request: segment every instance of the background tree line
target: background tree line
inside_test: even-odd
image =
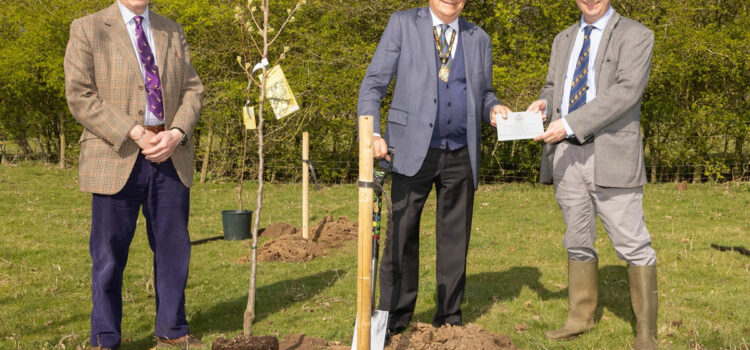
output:
[[[651,181],[749,179],[750,170],[747,141],[750,131],[750,16],[746,0],[613,0],[613,7],[623,15],[639,21],[655,32],[656,43],[649,83],[643,99],[642,122],[646,159]],[[426,0],[310,0],[295,16],[295,23],[284,31],[268,59],[273,63],[279,60],[302,109],[281,121],[268,116],[266,127],[267,180],[296,180],[299,176],[301,131],[311,132],[311,156],[319,179],[328,182],[350,181],[356,177],[356,103],[359,85],[391,12],[426,5]],[[76,142],[82,130],[69,113],[64,96],[63,58],[71,20],[111,5],[114,0],[0,0],[0,144],[0,154],[4,163],[19,159],[40,159],[47,162],[76,163],[79,148]],[[248,0],[152,0],[152,9],[184,25],[194,63],[206,89],[203,112],[196,134],[196,168],[202,180],[237,175],[241,158],[241,113],[247,81],[236,59],[241,51],[241,34],[233,9]],[[524,110],[537,96],[546,75],[551,45],[554,35],[579,19],[580,13],[572,0],[468,0],[464,17],[482,27],[492,37],[494,61],[493,79],[498,97],[513,110]],[[536,179],[541,146],[531,141],[497,142],[493,129],[485,126],[481,175],[485,181],[532,181]],[[284,15],[298,0],[272,1],[271,11]],[[248,176],[254,176],[256,156],[250,152]],[[283,15],[272,17],[272,27],[279,28]]]

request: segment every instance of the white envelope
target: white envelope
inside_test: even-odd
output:
[[[532,139],[535,137],[544,133],[544,129],[542,120],[542,116],[540,112],[513,112],[508,114],[508,118],[504,119],[499,115],[495,116],[497,127],[498,141],[504,141],[526,139]]]

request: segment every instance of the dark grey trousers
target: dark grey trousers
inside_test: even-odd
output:
[[[380,270],[380,300],[379,309],[389,311],[388,329],[394,330],[406,328],[415,308],[418,290],[419,270],[419,229],[422,210],[434,184],[437,196],[436,235],[437,254],[436,258],[437,300],[437,310],[433,320],[435,326],[461,323],[460,305],[463,297],[466,273],[466,256],[470,237],[474,195],[474,185],[468,149],[465,147],[454,151],[430,149],[419,171],[411,177],[394,173],[392,187],[393,213],[393,232],[386,240]]]

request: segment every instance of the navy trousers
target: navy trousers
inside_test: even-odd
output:
[[[181,182],[171,160],[156,165],[139,154],[128,181],[121,191],[113,195],[94,194],[92,201],[92,223],[90,241],[90,253],[92,260],[92,281],[91,344],[106,347],[120,346],[121,334],[123,272],[127,262],[129,248],[135,232],[139,209],[141,209],[146,220],[148,242],[154,254],[153,260],[156,309],[155,335],[162,338],[175,339],[188,334],[188,327],[184,309],[185,301],[184,289],[187,281],[190,252],[190,241],[187,228],[189,213],[189,189]]]

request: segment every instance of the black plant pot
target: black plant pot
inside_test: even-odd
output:
[[[239,240],[248,239],[250,236],[250,229],[252,214],[252,210],[245,210],[241,211],[235,210],[224,210],[222,213],[222,219],[224,235],[224,240]]]

